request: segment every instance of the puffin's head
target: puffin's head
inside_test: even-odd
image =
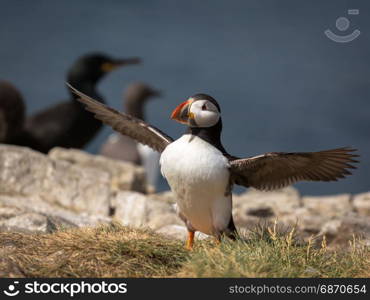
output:
[[[72,66],[69,71],[68,76],[68,82],[73,82],[76,80],[86,80],[96,82],[106,74],[120,67],[127,65],[140,63],[140,58],[131,58],[121,59],[113,58],[107,55],[100,53],[91,53],[80,57]]]
[[[220,121],[221,115],[220,107],[216,100],[210,96],[205,94],[196,94],[188,99],[188,100],[180,104],[173,112],[171,116],[171,119],[191,127],[205,128],[214,126]]]

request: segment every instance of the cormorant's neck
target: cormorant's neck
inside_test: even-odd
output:
[[[126,113],[142,120],[145,120],[144,107],[144,100],[140,98],[136,97],[128,97],[125,99],[124,108],[124,109]]]
[[[88,77],[85,75],[78,72],[70,72],[67,77],[67,82],[75,88],[85,94],[99,101],[104,103],[103,99],[97,91],[96,86],[100,78],[96,77]],[[72,96],[74,99],[78,98],[74,93],[70,91]]]
[[[68,80],[68,83],[74,87],[76,89],[90,97],[103,103],[105,103],[103,97],[97,92],[96,87],[97,82],[93,80],[84,80],[72,78]],[[70,91],[72,98],[76,100],[78,97],[77,95]],[[74,101],[75,103],[80,104],[78,101]]]
[[[191,134],[200,138],[214,146],[224,154],[227,154],[227,152],[223,146],[221,140],[222,123],[221,118],[218,123],[215,125],[211,127],[204,128],[196,127],[188,127],[186,133]]]

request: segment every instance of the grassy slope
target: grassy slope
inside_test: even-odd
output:
[[[370,249],[360,245],[354,246],[348,251],[339,253],[328,250],[325,246],[314,248],[312,244],[300,245],[295,243],[292,232],[281,236],[272,228],[262,233],[254,233],[247,242],[240,240],[236,242],[225,240],[220,246],[211,241],[198,241],[193,252],[185,251],[181,242],[166,239],[149,231],[133,229],[114,224],[94,228],[74,229],[48,234],[31,235],[16,233],[0,233],[0,251],[4,259],[0,259],[0,277],[11,276],[42,277],[370,277]]]

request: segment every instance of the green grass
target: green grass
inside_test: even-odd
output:
[[[334,251],[327,248],[324,241],[321,246],[316,247],[313,242],[304,244],[295,242],[293,231],[278,235],[276,228],[260,228],[248,236],[247,240],[230,241],[226,239],[218,246],[213,240],[196,241],[194,250],[190,252],[184,250],[183,243],[167,239],[150,231],[134,229],[115,224],[92,228],[70,229],[50,234],[38,234],[0,233],[0,253],[6,253],[6,259],[0,259],[0,277],[14,276],[37,277],[370,277],[370,249],[354,239],[346,251]]]
[[[240,240],[236,241],[224,240],[219,247],[213,247],[208,243],[202,243],[198,248],[183,265],[180,275],[188,277],[370,277],[370,250],[363,245],[359,241],[353,240],[349,248],[345,251],[340,252],[329,250],[326,246],[325,241],[318,247],[314,247],[314,241],[304,244],[295,242],[294,229],[283,235],[278,234],[275,227],[264,230],[258,230],[252,233],[246,241]]]

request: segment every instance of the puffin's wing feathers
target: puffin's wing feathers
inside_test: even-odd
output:
[[[67,86],[80,98],[77,100],[86,105],[86,109],[94,114],[97,119],[110,126],[115,130],[124,135],[128,136],[141,143],[146,145],[161,153],[166,147],[168,145],[173,142],[173,139],[162,132],[158,129],[148,124],[141,120],[127,114],[118,111],[103,104],[80,92],[67,83]]]
[[[316,152],[302,152],[292,153],[274,152],[248,158],[231,160],[230,165],[233,181],[237,184],[247,187],[252,187],[263,190],[270,190],[284,187],[300,180],[315,181],[335,181],[346,176],[352,174],[346,169],[351,169],[356,168],[349,163],[359,162],[352,158],[359,156],[350,153],[357,150],[349,148],[340,148],[336,149]]]

